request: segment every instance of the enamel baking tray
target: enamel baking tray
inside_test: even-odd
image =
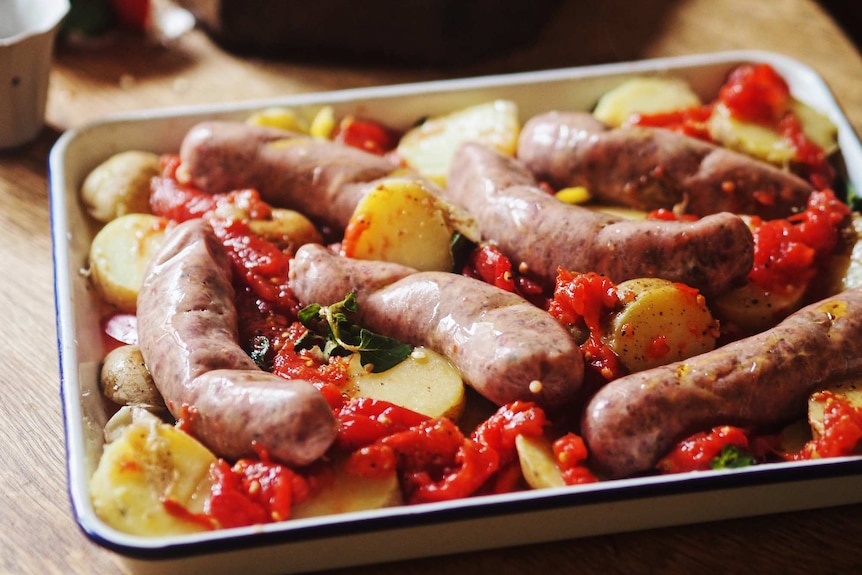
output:
[[[506,75],[283,97],[279,99],[213,106],[141,112],[100,121],[62,135],[50,155],[50,189],[60,367],[67,448],[70,501],[78,525],[91,540],[112,551],[130,572],[171,574],[188,572],[227,573],[251,564],[259,574],[307,571],[673,525],[862,502],[862,458],[856,457],[798,463],[769,464],[737,470],[639,478],[422,505],[398,507],[183,536],[146,538],[119,533],[98,520],[88,498],[87,483],[101,453],[103,427],[108,416],[98,390],[97,376],[103,352],[98,306],[82,272],[94,230],[76,196],[86,173],[112,154],[132,148],[175,153],[186,130],[204,118],[245,119],[251,111],[269,106],[288,106],[310,114],[323,105],[332,105],[337,116],[352,113],[406,129],[420,118],[497,98],[508,98],[518,102],[522,119],[549,109],[591,109],[600,95],[630,75],[667,72],[685,79],[706,99],[712,98],[730,70],[743,62],[770,62],[788,81],[795,96],[829,115],[837,127],[852,186],[862,191],[862,146],[824,82],[815,72],[796,61],[771,53],[745,51]]]

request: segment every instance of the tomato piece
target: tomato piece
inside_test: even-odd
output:
[[[214,482],[209,505],[209,513],[222,528],[236,527],[287,520],[290,516],[292,506],[308,496],[309,490],[308,485],[302,477],[288,468],[279,464],[263,460],[240,459],[232,467],[223,460],[219,460],[213,469]]]
[[[664,473],[675,473],[706,470],[711,469],[713,462],[726,446],[732,446],[747,450],[749,445],[748,437],[742,429],[732,426],[721,426],[714,428],[707,432],[699,432],[683,440],[668,454],[659,461],[655,468]]]
[[[464,270],[464,275],[476,278],[509,292],[517,292],[511,261],[495,246],[487,244],[478,247],[472,252]]]
[[[740,66],[732,72],[727,81],[719,91],[719,99],[728,109],[733,117],[743,120],[768,125],[774,125],[783,117],[790,104],[790,90],[785,80],[768,64],[753,64]]]
[[[648,114],[635,114],[630,121],[633,125],[648,127],[658,127],[674,131],[706,141],[712,141],[707,122],[713,111],[713,105],[705,105],[668,112]]]
[[[299,304],[288,284],[288,275],[291,258],[272,243],[263,239],[252,232],[246,223],[238,220],[226,221],[212,220],[213,229],[222,242],[233,265],[234,272],[254,293],[257,297],[271,305],[274,310],[280,313],[295,317],[298,310]]]
[[[384,444],[403,442],[407,441],[406,436],[390,440],[391,436],[404,432],[421,425],[429,420],[427,416],[385,401],[368,398],[355,398],[346,402],[340,409],[336,415],[339,422],[339,429],[336,442],[339,447],[349,450],[361,448],[382,439]]]
[[[593,370],[608,382],[624,374],[625,370],[614,352],[601,341],[601,324],[603,319],[619,305],[621,300],[614,283],[606,277],[593,272],[582,274],[574,274],[564,269],[559,268],[553,297],[548,309],[549,313],[565,326],[570,327],[583,323],[589,331],[588,339],[580,346],[585,358]]]
[[[821,436],[808,442],[799,453],[794,455],[791,459],[800,460],[831,457],[838,457],[859,454],[862,441],[862,408],[856,407],[843,398],[829,391],[822,391],[815,394],[819,400],[825,400],[823,427],[823,432]]]
[[[510,404],[502,406],[490,417],[478,426],[471,435],[471,439],[477,443],[493,449],[497,454],[501,465],[505,465],[512,461],[516,458],[516,451],[515,442],[518,435],[533,437],[541,436],[549,423],[543,410],[531,402],[517,401]]]
[[[341,120],[334,137],[334,141],[378,155],[383,155],[393,149],[397,143],[397,134],[379,123],[373,121],[358,119],[352,116],[347,116]]]
[[[410,478],[416,487],[410,498],[411,503],[433,502],[450,500],[468,497],[474,493],[497,471],[499,464],[496,452],[489,448],[481,446],[471,441],[465,441],[459,448],[455,458],[454,468],[443,476],[440,480],[435,481],[424,471],[412,474]]]
[[[588,451],[585,443],[579,435],[570,432],[555,440],[552,444],[552,449],[557,465],[561,472],[566,485],[576,485],[596,482],[599,480],[585,464],[588,457]]]
[[[764,222],[758,219],[753,220],[754,254],[754,265],[749,277],[756,284],[771,290],[782,290],[792,286],[804,285],[813,278],[817,270],[817,263],[821,261],[838,246],[841,226],[850,213],[849,207],[838,199],[830,189],[812,193],[805,211],[787,218]]]

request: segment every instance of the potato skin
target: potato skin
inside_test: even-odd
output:
[[[159,155],[150,152],[131,150],[113,155],[88,174],[81,188],[81,198],[89,214],[98,221],[106,223],[118,217],[132,213],[149,213],[150,180],[161,173]]]

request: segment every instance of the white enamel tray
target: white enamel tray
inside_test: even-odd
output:
[[[620,480],[587,485],[475,498],[444,503],[391,508],[183,536],[147,538],[120,534],[97,519],[86,489],[102,448],[102,430],[108,415],[98,390],[97,375],[103,353],[98,307],[82,273],[94,229],[78,202],[78,190],[88,171],[114,153],[132,148],[175,153],[185,132],[198,121],[210,118],[245,119],[252,110],[270,106],[289,106],[311,113],[322,105],[332,105],[337,116],[352,113],[406,129],[420,118],[501,97],[517,101],[523,119],[550,109],[591,109],[600,95],[627,77],[639,74],[669,72],[688,81],[706,99],[712,98],[730,70],[742,62],[770,62],[787,80],[795,96],[829,115],[837,126],[852,185],[862,191],[862,145],[823,81],[815,72],[796,61],[770,52],[733,52],[588,67],[293,96],[238,104],[142,112],[104,120],[61,135],[50,156],[50,188],[58,336],[66,432],[70,499],[76,520],[89,539],[113,551],[130,571],[138,573],[230,573],[253,564],[257,574],[299,572],[713,520],[862,502],[862,458],[847,458],[798,463],[769,464],[738,470]]]

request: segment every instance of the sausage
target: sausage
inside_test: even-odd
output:
[[[660,277],[695,287],[707,295],[721,293],[743,282],[753,263],[753,240],[749,228],[738,216],[728,213],[714,214],[695,221],[628,220],[563,203],[540,189],[531,173],[516,160],[481,145],[469,143],[460,147],[452,162],[444,197],[474,215],[482,236],[492,241],[519,267],[546,284],[553,284],[560,266],[572,271],[601,273],[618,282],[641,277]]]
[[[609,383],[594,395],[588,404],[582,419],[582,433],[597,469],[612,479],[649,471],[677,442],[694,433],[725,424],[764,429],[782,424],[804,413],[807,397],[830,380],[858,372],[862,365],[862,287],[814,303],[796,312],[772,329],[689,359],[629,375]]]
[[[519,137],[518,157],[539,180],[548,182],[552,187],[585,186],[596,199],[606,203],[629,206],[646,211],[682,205],[687,213],[702,216],[723,211],[741,214],[755,214],[768,219],[783,218],[805,207],[812,188],[805,180],[783,170],[740,153],[665,129],[640,127],[610,129],[587,113],[573,112],[551,112],[531,118],[525,125]]]
[[[309,464],[323,454],[334,440],[337,430],[335,417],[327,402],[314,386],[305,381],[287,380],[259,369],[237,342],[237,313],[233,302],[232,273],[230,261],[211,228],[204,220],[194,219],[179,225],[169,232],[162,247],[148,267],[138,299],[138,332],[140,349],[155,383],[173,416],[185,421],[190,432],[217,455],[230,459],[259,456],[256,447],[262,448],[275,460],[298,466]]]
[[[180,147],[181,163],[192,184],[203,191],[213,194],[246,188],[257,189],[263,200],[275,206],[297,210],[317,223],[340,230],[345,228],[358,202],[377,182],[393,172],[397,167],[382,157],[352,147],[271,128],[236,122],[207,121],[196,125],[186,135]]]
[[[533,401],[550,410],[564,407],[575,399],[583,379],[584,365],[580,350],[568,332],[547,313],[518,296],[477,280],[447,272],[415,272],[394,280],[405,268],[382,262],[364,262],[334,255],[322,247],[309,244],[298,249],[291,267],[291,287],[301,302],[329,305],[343,299],[348,289],[355,292],[359,309],[359,322],[368,329],[409,344],[425,346],[449,358],[466,383],[492,402],[501,405],[518,400]],[[362,279],[342,282],[339,286],[328,280],[330,275]],[[379,266],[379,274],[373,274],[373,266]]]

